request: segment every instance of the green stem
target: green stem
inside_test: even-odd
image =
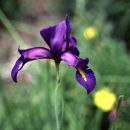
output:
[[[59,63],[56,63],[56,82],[55,95],[54,94],[55,98],[55,103],[54,101],[55,105],[55,111],[56,125],[56,130],[61,130],[61,122],[63,113],[62,115],[63,111],[62,106],[62,97],[60,85],[60,81],[59,70]]]

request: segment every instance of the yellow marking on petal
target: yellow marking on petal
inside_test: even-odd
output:
[[[87,81],[87,78],[84,72],[83,73],[83,69],[82,71],[79,67],[77,70],[78,70],[81,76],[84,80],[85,81]]]

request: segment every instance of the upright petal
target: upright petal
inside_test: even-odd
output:
[[[68,64],[69,65],[73,67],[77,67],[76,66],[78,62],[78,60],[76,56],[69,52],[66,52],[61,55],[61,60]]]
[[[78,48],[74,47],[70,47],[68,50],[69,52],[78,57],[79,57],[79,53],[80,55]]]
[[[66,52],[67,48],[67,43],[66,39],[63,43],[61,48],[62,52],[62,53]]]
[[[69,47],[76,47],[77,45],[77,41],[75,37],[71,37],[69,41]]]
[[[77,40],[73,37],[69,38],[67,41],[67,39],[63,42],[62,47],[62,52],[68,51],[77,56],[79,56],[79,51],[77,47],[76,48],[77,44]]]
[[[45,48],[39,47],[35,47],[37,48],[31,48],[23,50],[18,49],[20,50],[18,50],[21,55],[21,56],[16,62],[11,72],[12,80],[13,78],[14,82],[17,82],[17,76],[19,71],[23,68],[24,64],[30,61],[40,59],[48,58],[53,59],[51,52],[47,49]]]
[[[77,80],[87,91],[89,93],[93,91],[96,85],[96,79],[92,70],[88,68],[83,69],[79,68],[77,68],[76,77]]]
[[[60,23],[55,27],[55,31],[53,39],[51,41],[52,45],[51,43],[51,47],[52,47],[54,51],[60,51],[65,38],[66,34],[67,27],[64,21]]]
[[[63,42],[64,42],[66,36],[66,32],[67,28],[66,23],[67,22],[63,21],[57,24],[58,25],[51,26],[47,28],[40,31],[40,33],[43,38],[49,46],[53,52],[57,53],[58,55],[61,51]]]
[[[49,27],[41,30],[40,33],[44,40],[50,48],[51,50],[51,41],[52,33],[55,29],[55,26],[49,26]]]
[[[69,45],[67,50],[76,56],[79,57],[80,54],[78,49],[77,46],[77,42],[76,38],[72,37],[69,39]]]
[[[66,19],[66,23],[67,29],[66,34],[67,40],[69,40],[71,32],[71,28],[68,15],[67,14],[65,21]]]

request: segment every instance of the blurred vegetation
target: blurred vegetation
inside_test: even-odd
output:
[[[55,120],[53,104],[53,95],[55,87],[55,67],[53,62],[49,61],[44,61],[42,60],[29,63],[21,72],[19,76],[19,81],[17,84],[13,83],[10,76],[10,71],[18,56],[17,48],[19,44],[21,48],[29,46],[42,46],[43,41],[39,34],[39,30],[44,26],[48,26],[50,23],[55,25],[55,21],[61,21],[66,14],[70,14],[73,35],[77,38],[81,57],[88,57],[90,61],[89,65],[94,71],[96,76],[97,82],[96,90],[92,94],[88,95],[84,89],[75,81],[75,70],[70,68],[66,65],[60,64],[61,86],[63,90],[64,104],[64,109],[63,130],[110,130],[111,126],[111,122],[109,118],[110,111],[105,112],[96,107],[94,103],[94,96],[97,91],[103,88],[108,88],[115,94],[118,100],[119,95],[124,95],[124,99],[123,99],[117,120],[115,122],[116,130],[129,130],[130,114],[130,100],[129,92],[130,90],[130,66],[129,53],[130,45],[129,47],[130,38],[129,40],[130,28],[130,4],[129,0],[104,0],[106,1],[100,0],[73,0],[69,2],[65,0],[57,0],[53,1],[49,0],[31,0],[27,1],[23,0],[7,0],[9,1],[0,0],[0,8],[6,16],[5,19],[0,15],[0,41],[1,46],[0,51],[0,106],[0,130],[55,130]],[[89,32],[87,28],[96,29]],[[29,80],[25,75],[30,75]],[[6,52],[10,53],[6,56]],[[57,5],[54,7],[54,2]],[[116,105],[112,108],[114,109]],[[87,31],[87,33],[83,32]]]
[[[4,1],[6,0],[1,0],[0,2],[0,6],[1,8],[9,19],[20,19],[21,17],[22,16],[23,16],[22,6],[20,5],[20,1],[19,0],[15,1],[17,0],[12,0]]]

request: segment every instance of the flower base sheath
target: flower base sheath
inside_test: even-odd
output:
[[[88,66],[88,58],[84,59],[79,58],[79,51],[77,47],[77,39],[72,36],[71,35],[71,28],[68,16],[66,16],[65,20],[60,22],[57,24],[53,26],[48,26],[50,27],[41,30],[40,33],[42,37],[47,44],[49,48],[40,47],[36,47],[22,50],[23,49],[18,49],[19,52],[21,56],[19,58],[16,62],[12,70],[11,75],[14,82],[17,82],[17,75],[19,71],[23,68],[24,64],[28,62],[33,60],[44,59],[51,59],[58,63],[59,63],[62,61],[69,65],[70,66],[75,68],[76,70],[76,79],[87,91],[89,94],[95,88],[96,84],[96,80],[93,72]]]

